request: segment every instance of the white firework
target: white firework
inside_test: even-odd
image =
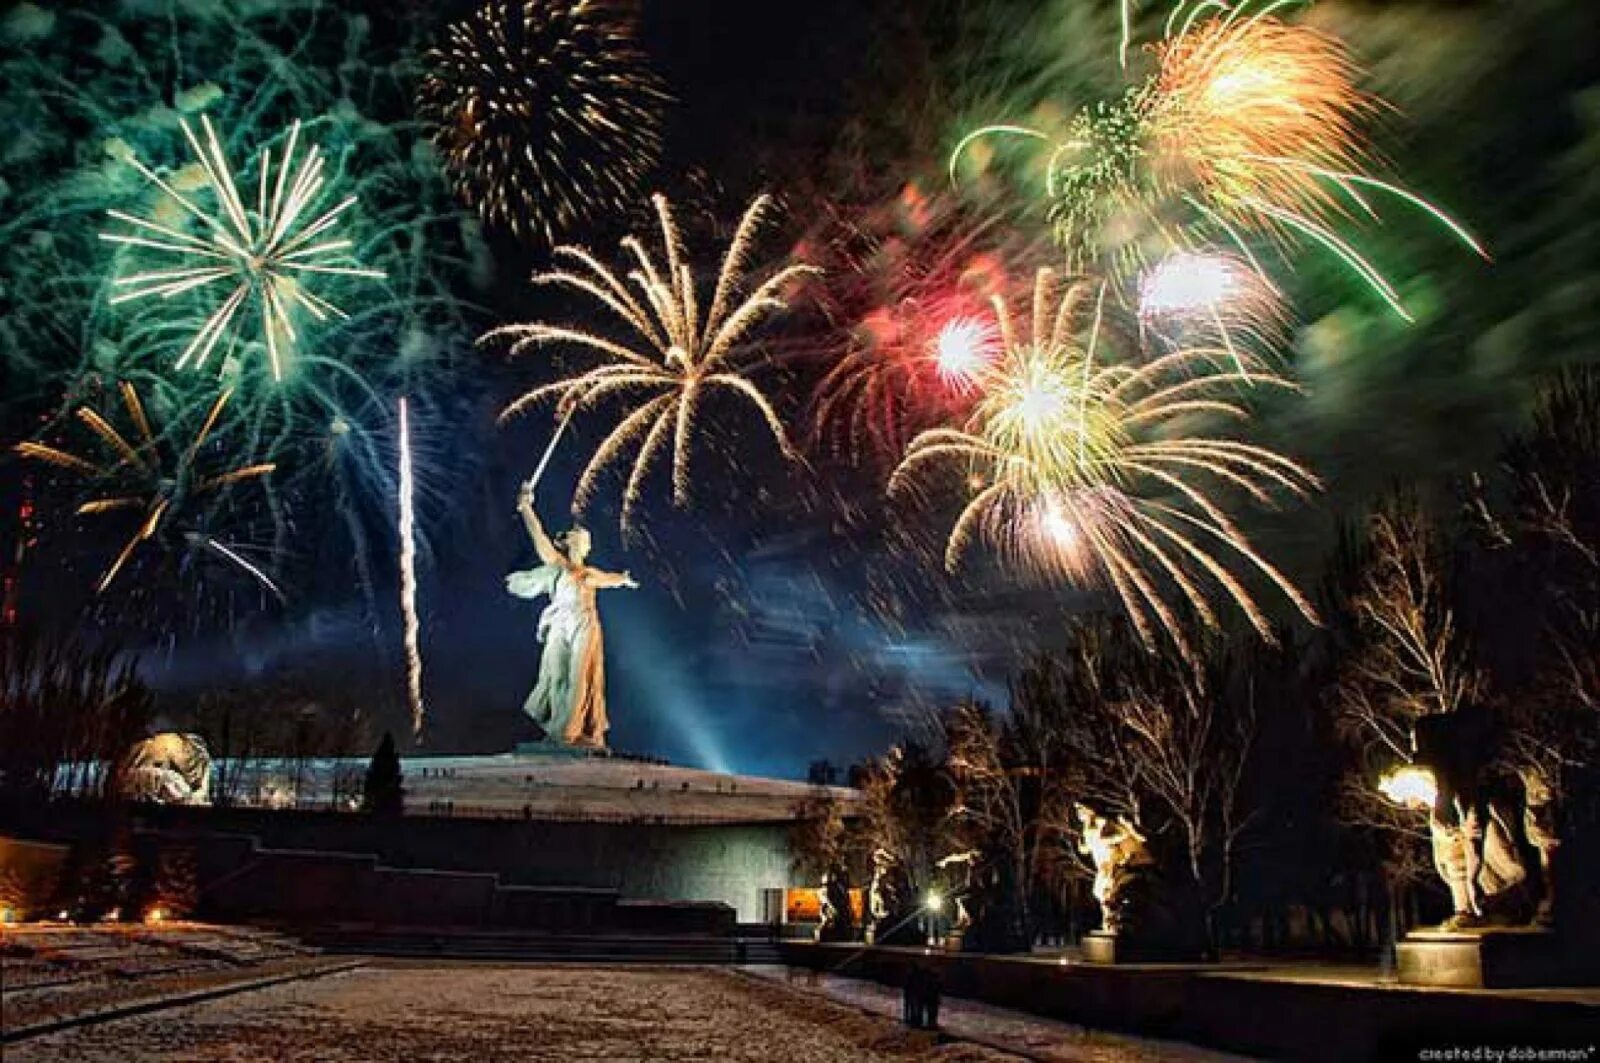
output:
[[[128,231],[101,233],[101,240],[169,255],[162,267],[116,277],[113,305],[151,298],[167,300],[193,291],[223,292],[178,359],[177,368],[202,367],[225,335],[255,317],[267,350],[274,380],[282,380],[284,355],[299,341],[294,318],[303,311],[319,322],[348,315],[308,287],[314,277],[385,278],[384,272],[359,267],[350,255],[352,240],[332,237],[333,229],[357,199],[353,194],[318,214],[318,205],[326,185],[325,158],[317,146],[309,144],[297,160],[301,123],[292,124],[280,157],[274,161],[271,146],[261,148],[253,205],[244,200],[210,120],[202,115],[200,138],[185,120],[179,122],[216,203],[210,212],[130,154],[127,161],[189,215],[190,226],[182,227],[112,209],[109,216],[130,227]]]

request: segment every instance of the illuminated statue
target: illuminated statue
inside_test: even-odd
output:
[[[1123,929],[1124,915],[1122,901],[1130,870],[1152,866],[1154,862],[1148,850],[1145,837],[1131,824],[1120,817],[1104,816],[1081,802],[1074,807],[1081,826],[1081,835],[1078,845],[1079,851],[1091,857],[1095,868],[1095,876],[1092,891],[1101,908],[1103,929],[1110,934]]]
[[[169,732],[159,733],[134,745],[122,760],[119,787],[121,795],[132,800],[166,804],[209,805],[213,761],[200,735]]]
[[[1380,779],[1379,789],[1394,803],[1428,811],[1434,867],[1449,889],[1454,912],[1442,929],[1456,930],[1523,921],[1531,913],[1534,923],[1548,925],[1552,916],[1554,852],[1558,847],[1552,790],[1535,773],[1494,771],[1503,739],[1493,711],[1481,706],[1471,706],[1420,718],[1413,724],[1413,763]],[[1538,883],[1530,882],[1530,868],[1521,851],[1526,844],[1539,855]]]
[[[560,546],[547,535],[534,510],[532,482],[522,485],[517,506],[542,564],[537,568],[511,573],[507,578],[507,592],[522,598],[551,597],[539,618],[536,635],[543,645],[538,679],[522,710],[545,731],[546,740],[578,746],[603,747],[609,725],[606,711],[603,642],[595,592],[600,589],[639,587],[627,572],[615,574],[585,565],[591,545],[590,533],[576,525],[562,538]]]
[[[869,914],[874,922],[886,920],[893,911],[896,898],[893,884],[888,880],[888,875],[894,864],[894,858],[885,849],[878,847],[872,854],[873,873],[868,888],[868,908]]]
[[[953,891],[955,914],[952,925],[953,930],[964,932],[971,927],[972,919],[967,904],[968,896],[973,888],[974,863],[980,854],[980,850],[969,850],[948,855],[938,861],[936,866],[943,871],[951,867],[959,867],[963,869],[963,874],[959,889]]]

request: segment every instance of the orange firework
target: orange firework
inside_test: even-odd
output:
[[[1155,46],[1159,67],[1144,128],[1156,179],[1180,189],[1199,189],[1214,207],[1269,228],[1281,228],[1280,210],[1313,218],[1337,212],[1338,185],[1322,175],[1355,171],[1366,161],[1359,126],[1375,102],[1356,88],[1354,67],[1340,41],[1307,26],[1288,24],[1262,14],[1242,17],[1237,13],[1207,20]]]
[[[1268,284],[1252,244],[1267,240],[1286,256],[1308,242],[1335,256],[1404,319],[1411,319],[1395,287],[1341,230],[1356,215],[1378,220],[1380,200],[1397,200],[1424,213],[1483,258],[1487,253],[1466,228],[1420,195],[1366,172],[1370,161],[1361,126],[1380,102],[1356,88],[1356,70],[1341,42],[1321,32],[1276,18],[1289,0],[1183,0],[1173,10],[1161,40],[1152,47],[1157,70],[1117,98],[1080,109],[1061,135],[1009,122],[984,125],[960,139],[948,163],[954,181],[965,150],[980,140],[1001,135],[1033,142],[1046,152],[1045,190],[1055,236],[1073,268],[1108,273],[1119,283],[1149,269],[1161,255],[1202,251],[1209,243],[1228,245]]]

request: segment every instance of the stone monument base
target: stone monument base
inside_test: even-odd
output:
[[[1154,963],[1195,963],[1201,957],[1182,949],[1158,944],[1102,930],[1088,932],[1080,941],[1082,962],[1103,965]]]
[[[1568,980],[1566,957],[1557,936],[1548,930],[1533,928],[1494,928],[1456,931],[1431,929],[1412,931],[1396,945],[1398,976],[1401,984],[1463,988],[1505,988],[1559,985]]]
[[[557,742],[539,741],[517,742],[513,747],[512,755],[518,757],[527,757],[551,760],[580,760],[595,757],[610,756],[609,750],[602,747],[575,746]]]

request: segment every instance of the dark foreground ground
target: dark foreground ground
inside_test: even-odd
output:
[[[5,1046],[7,1063],[161,1061],[322,1061],[519,1060],[560,1063],[715,1060],[758,1063],[838,1063],[886,1060],[1004,1060],[1012,1057],[977,1046],[944,1044],[842,1005],[809,998],[720,969],[428,966],[424,967],[371,967],[251,991],[190,1006],[81,1027]]]
[[[1181,1045],[1089,1031],[971,1002],[946,1000],[943,1036],[906,1030],[897,1020],[899,997],[880,986],[777,968],[514,966],[436,962],[382,962],[320,957],[275,934],[198,926],[156,928],[35,928],[5,933],[3,1058],[9,1063],[181,1061],[372,1061],[517,1060],[574,1063],[723,1060],[769,1063],[835,1063],[888,1060],[996,1061],[1017,1059],[1215,1063],[1229,1058]]]

